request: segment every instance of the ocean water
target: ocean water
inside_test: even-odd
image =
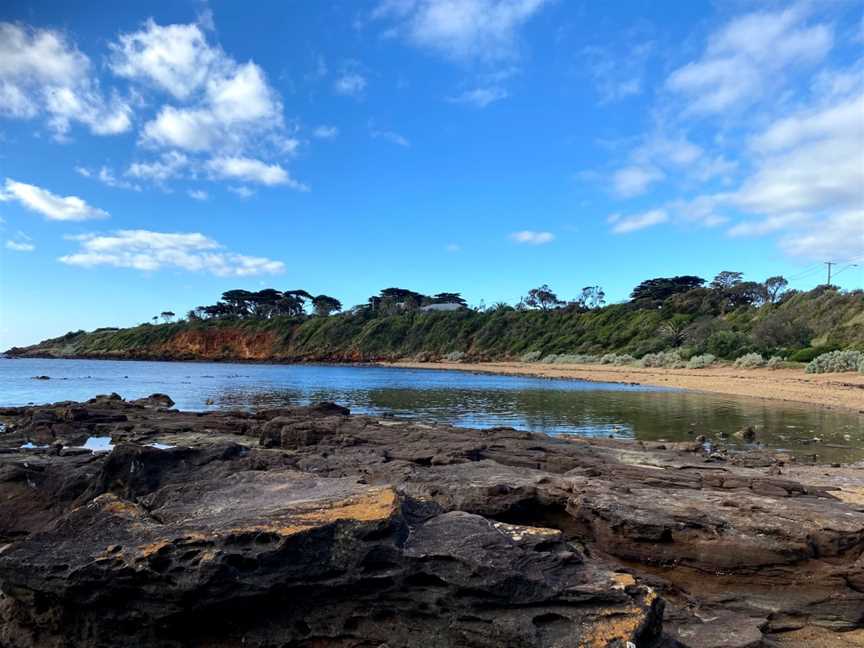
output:
[[[69,400],[85,400],[99,394],[115,392],[126,398],[138,398],[158,391],[172,396],[178,408],[191,410],[256,409],[331,400],[360,413],[390,414],[469,427],[511,426],[515,428],[557,434],[627,437],[645,440],[689,440],[700,434],[716,438],[750,425],[756,427],[759,441],[768,447],[786,449],[803,458],[818,455],[821,461],[848,461],[864,459],[864,416],[853,412],[756,399],[740,398],[645,386],[371,366],[247,364],[217,363],[32,359],[0,359],[0,406],[37,404]],[[45,375],[49,380],[33,379]]]

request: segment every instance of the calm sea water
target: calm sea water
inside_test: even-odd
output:
[[[251,409],[300,404],[326,400],[342,404],[359,413],[387,413],[478,428],[502,425],[546,433],[632,437],[644,440],[686,440],[700,434],[712,437],[756,425],[760,440],[768,447],[789,449],[801,457],[816,454],[824,461],[864,460],[864,416],[850,412],[752,399],[737,398],[652,387],[453,372],[380,367],[27,359],[0,359],[0,406],[87,399],[99,394],[116,392],[125,398],[137,398],[156,392],[168,393],[182,410]],[[51,380],[33,380],[38,375],[49,375]]]

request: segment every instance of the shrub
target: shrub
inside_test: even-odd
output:
[[[716,357],[711,354],[704,354],[691,357],[687,363],[687,368],[692,369],[698,369],[707,367],[711,365],[716,361]]]
[[[678,351],[667,351],[663,352],[645,354],[637,363],[638,366],[652,368],[681,368],[687,365],[682,360]]]
[[[718,331],[710,335],[705,344],[705,351],[721,358],[729,359],[733,359],[752,349],[749,339],[744,333],[725,331]]]
[[[784,359],[779,356],[773,356],[766,362],[766,367],[770,369],[779,369],[783,367],[784,363]]]
[[[833,345],[825,345],[827,346],[813,347],[808,347],[795,352],[790,355],[788,359],[795,362],[810,362],[820,356],[829,352],[837,350],[837,347]]]
[[[848,350],[846,351],[833,351],[820,355],[809,363],[805,369],[806,373],[826,373],[843,372],[860,371],[864,357],[864,352]]]
[[[533,351],[525,353],[521,356],[520,361],[528,363],[532,362],[536,362],[540,359],[541,355],[542,355],[540,351]]]
[[[451,362],[460,362],[465,358],[466,354],[461,351],[452,351],[454,352],[447,353],[444,357],[445,360]]]
[[[766,364],[764,359],[759,353],[748,353],[735,360],[734,366],[737,368],[753,368],[762,367]]]
[[[619,366],[635,363],[635,358],[629,354],[623,354],[607,353],[600,358],[599,362],[602,364],[613,364]]]
[[[599,361],[598,356],[578,354],[551,354],[551,355],[544,357],[542,361],[543,363],[566,364],[584,364],[595,363]]]

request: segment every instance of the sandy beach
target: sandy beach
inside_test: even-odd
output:
[[[575,365],[510,362],[468,363],[438,362],[426,363],[412,362],[396,362],[385,365],[421,369],[441,369],[509,375],[521,375],[560,379],[564,378],[581,380],[666,386],[713,393],[806,403],[819,406],[850,409],[864,413],[864,375],[857,373],[807,374],[801,369],[740,369],[728,366],[702,369],[667,369],[628,367],[595,364]]]

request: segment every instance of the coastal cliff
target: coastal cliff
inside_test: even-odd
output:
[[[671,348],[680,349],[687,356],[708,353],[728,361],[750,352],[806,361],[823,351],[841,348],[864,348],[864,292],[846,293],[824,288],[794,295],[780,304],[767,304],[758,308],[744,307],[721,314],[700,314],[672,301],[647,308],[634,303],[617,304],[587,311],[564,308],[545,311],[496,308],[480,311],[378,313],[364,310],[327,316],[276,316],[268,318],[225,317],[143,325],[124,329],[112,328],[73,332],[29,346],[10,349],[6,354],[15,357],[42,357],[299,362],[307,361],[354,362],[405,359],[434,360],[453,354],[474,361],[516,359],[527,353],[540,357],[550,354],[581,354],[626,353],[637,357]]]

